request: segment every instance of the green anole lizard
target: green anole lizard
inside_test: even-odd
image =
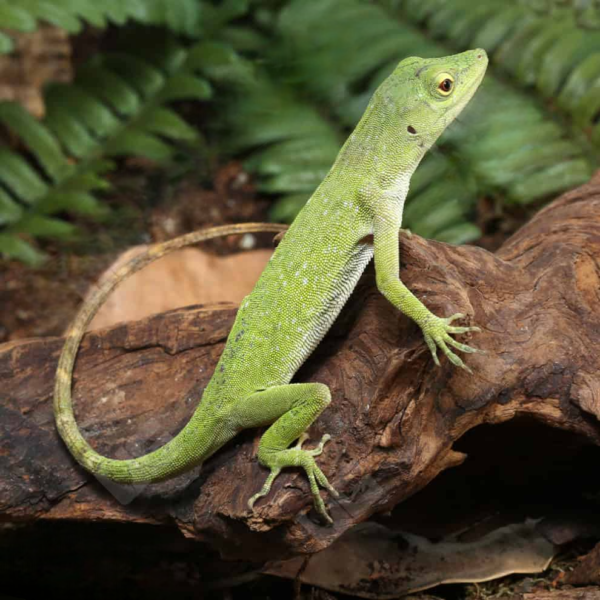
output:
[[[399,280],[399,253],[398,234],[410,178],[426,151],[468,103],[484,76],[488,60],[484,50],[476,49],[452,56],[432,59],[410,58],[403,60],[375,92],[362,118],[342,148],[332,168],[284,236],[252,292],[242,302],[220,360],[196,410],[183,430],[161,448],[141,457],[127,460],[110,459],[97,453],[81,435],[74,417],[71,395],[72,371],[80,341],[87,324],[109,291],[128,274],[172,250],[219,235],[260,230],[281,231],[283,226],[252,224],[224,227],[193,233],[153,247],[114,274],[81,310],[69,331],[57,371],[54,401],[58,431],[78,462],[93,473],[125,484],[167,480],[200,464],[243,429],[268,426],[259,444],[258,460],[271,471],[262,489],[247,502],[251,510],[256,500],[268,493],[274,480],[284,467],[302,467],[307,474],[316,509],[327,521],[332,522],[319,491],[320,485],[337,497],[337,493],[314,460],[330,437],[326,434],[314,450],[302,449],[307,430],[332,399],[328,387],[319,383],[290,383],[291,379],[329,329],[373,255],[378,289],[391,303],[419,325],[436,364],[438,347],[455,366],[467,368],[450,347],[469,353],[476,350],[451,338],[478,328],[451,326],[460,313],[443,319],[434,315]]]

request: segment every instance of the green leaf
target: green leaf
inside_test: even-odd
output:
[[[135,7],[139,0],[127,0],[127,2],[123,2],[122,0],[102,0],[107,10],[107,18],[113,23],[117,25],[123,25],[127,20],[129,16],[128,10],[133,10],[132,5]]]
[[[107,18],[106,5],[92,0],[53,0],[54,3],[61,6],[66,10],[76,15],[94,27],[103,28],[107,27]]]
[[[89,132],[98,138],[103,138],[120,128],[121,122],[114,113],[101,102],[76,85],[55,84],[48,86],[46,98],[49,106],[51,105],[54,112],[62,112],[71,116],[86,127]]]
[[[90,161],[85,165],[90,170],[84,170],[75,174],[59,184],[61,192],[81,192],[97,190],[104,191],[111,189],[111,185],[106,179],[102,178],[101,174],[114,169],[114,164],[111,160],[109,163],[111,166],[103,167],[103,161]]]
[[[20,105],[10,102],[0,102],[0,122],[20,136],[23,141],[40,163],[51,178],[58,179],[66,175],[73,168],[68,163],[53,135],[24,109]]]
[[[178,0],[176,3],[171,0],[146,0],[145,4],[147,12],[145,22],[155,25],[166,25],[174,32],[193,37],[197,36],[200,32],[202,23],[203,4],[197,0]]]
[[[462,0],[461,4],[468,8],[461,17],[448,24],[447,37],[455,41],[458,46],[463,47],[471,46],[471,41],[481,28],[503,8],[494,3],[490,4],[484,4],[477,6],[473,6],[472,2],[469,0],[466,2]]]
[[[434,15],[440,4],[439,0],[405,0],[403,8],[404,10],[412,15],[412,19],[417,23],[424,21],[433,14]]]
[[[464,185],[458,179],[445,180],[441,179],[434,182],[421,193],[414,197],[408,202],[404,212],[404,221],[409,228],[416,230],[416,224],[424,224],[431,213],[439,211],[447,203],[456,201],[466,210],[472,203],[472,195]]]
[[[435,237],[440,241],[457,245],[466,244],[478,240],[482,234],[480,228],[471,223],[464,222],[458,224],[449,226],[441,231],[437,232]]]
[[[460,223],[463,219],[465,210],[464,201],[458,198],[451,198],[440,204],[432,211],[424,215],[419,219],[407,223],[412,231],[424,237],[437,237],[438,233]]]
[[[248,53],[249,52],[255,53],[263,50],[268,42],[268,38],[257,31],[249,27],[239,26],[230,26],[223,29],[219,32],[219,39],[229,45],[238,52]]]
[[[484,49],[489,53],[494,52],[499,45],[512,31],[519,24],[523,25],[527,21],[533,20],[533,15],[528,14],[526,10],[519,6],[507,6],[506,10],[498,12],[489,19],[481,28],[472,41],[472,47],[480,47]]]
[[[510,35],[506,36],[495,52],[494,59],[502,68],[512,73],[515,73],[524,56],[531,57],[531,54],[526,54],[527,47],[531,42],[544,33],[544,22],[539,20],[528,20],[521,22],[517,22],[510,32]]]
[[[79,191],[67,191],[58,190],[48,193],[39,203],[37,209],[40,214],[47,215],[65,211],[75,214],[87,215],[97,217],[107,214],[108,210],[99,203],[97,199],[87,192]]]
[[[228,147],[246,157],[245,164],[257,177],[260,190],[285,195],[271,209],[275,219],[289,220],[320,181],[345,135],[344,126],[354,126],[379,82],[406,56],[445,56],[464,49],[483,46],[503,69],[519,76],[526,85],[537,84],[540,66],[560,26],[571,27],[562,17],[541,18],[527,7],[486,0],[473,4],[472,0],[382,0],[374,3],[349,0],[323,0],[317,3],[290,0],[264,30],[277,29],[272,41],[255,45],[263,64],[256,68],[254,77],[247,80],[223,77],[217,67],[225,51],[214,46],[210,49],[217,58],[215,72],[230,94],[227,102],[219,104],[219,115],[227,116],[220,132],[231,132]],[[492,192],[500,196],[544,198],[549,189],[558,190],[565,180],[576,181],[590,169],[588,145],[531,96],[518,91],[514,80],[499,83],[491,66],[484,84],[459,119],[438,141],[445,158],[427,157],[413,178],[405,213],[406,220],[416,222],[428,235],[443,235],[447,231],[460,232],[478,196]],[[545,171],[552,183],[527,189],[522,182]],[[197,65],[212,81],[210,51],[198,57]],[[465,236],[478,236],[478,230],[472,226],[462,229]],[[445,46],[431,42],[432,37],[446,38],[449,43]],[[320,146],[321,139],[336,141]],[[378,4],[388,7],[387,14]],[[588,42],[586,52],[594,46]],[[594,140],[600,138],[594,129]]]
[[[189,54],[177,39],[165,32],[155,30],[150,32],[146,29],[134,30],[128,38],[124,47],[127,56],[131,56],[156,69],[164,75],[169,74],[181,69]]]
[[[51,24],[66,30],[72,34],[78,33],[82,30],[82,25],[80,21],[74,13],[49,0],[48,1],[40,0],[19,0],[19,7],[27,12],[36,19],[45,21]]]
[[[574,30],[562,35],[547,52],[541,65],[537,83],[538,89],[547,97],[553,97],[558,91],[570,72],[589,55],[600,50],[600,32],[586,32],[579,30]]]
[[[438,9],[433,13],[427,21],[427,28],[434,37],[443,37],[447,34],[447,30],[450,24],[463,21],[467,14],[473,14],[473,7],[470,8],[461,6],[461,2],[453,2],[439,5]]]
[[[210,84],[205,80],[185,73],[181,73],[171,77],[156,99],[161,102],[168,102],[178,100],[188,99],[205,100],[210,98],[212,90]]]
[[[264,150],[255,152],[249,160],[245,161],[245,166],[252,171],[259,172],[264,175],[275,175],[291,169],[296,170],[318,166],[325,167],[333,163],[339,149],[340,141],[336,136],[327,137],[320,136],[315,138],[311,137],[287,140],[275,145],[268,147]]]
[[[556,40],[564,31],[564,25],[561,21],[557,23],[543,23],[543,27],[539,34],[535,35],[532,39],[528,40],[526,45],[523,47],[521,55],[516,57],[518,60],[516,71],[512,69],[523,85],[534,85],[539,74],[540,66],[544,58],[546,53]]]
[[[578,116],[578,106],[586,94],[594,84],[600,82],[600,52],[590,55],[575,68],[571,73],[568,78],[557,99],[558,105],[565,110],[572,112],[576,121],[580,123]],[[582,123],[585,124],[585,119]]]
[[[600,114],[600,79],[596,79],[577,103],[574,110],[575,120],[579,126],[584,127],[593,124]]]
[[[47,112],[44,122],[40,123],[14,103],[0,103],[0,122],[20,137],[39,168],[44,170],[50,185],[22,156],[0,147],[0,225],[7,252],[18,253],[25,260],[33,260],[33,249],[12,234],[23,233],[33,237],[68,237],[75,232],[74,226],[59,218],[49,216],[65,212],[100,218],[109,212],[93,194],[97,191],[109,189],[111,184],[102,176],[115,165],[107,156],[142,156],[167,165],[196,147],[201,138],[198,132],[174,111],[161,105],[172,99],[208,97],[211,89],[207,81],[198,76],[188,60],[189,56],[197,57],[196,47],[187,48],[175,40],[159,36],[152,52],[145,53],[148,60],[121,53],[105,57],[97,56],[78,72],[75,84],[48,85],[45,96]],[[103,6],[113,19],[144,17],[132,3],[114,13],[115,4],[112,0]],[[69,0],[57,0],[65,10]]]
[[[315,189],[328,173],[330,166],[321,169],[307,170],[292,172],[288,171],[275,176],[258,186],[261,191],[273,193],[284,192],[311,192]]]
[[[75,157],[80,158],[91,154],[98,148],[99,144],[92,136],[90,132],[85,128],[83,124],[62,108],[60,102],[60,98],[57,98],[56,102],[47,104],[47,112],[45,120],[45,124],[51,129],[66,151]]]
[[[247,85],[255,80],[254,70],[250,64],[242,59],[229,45],[212,42],[200,42],[189,53],[186,63],[189,69],[201,71],[210,80],[220,84],[237,85]]]
[[[214,35],[218,32],[230,21],[246,13],[248,9],[249,3],[247,0],[224,0],[218,4],[207,2],[203,3],[203,30],[209,32]],[[260,7],[254,16],[255,19],[259,19]]]
[[[489,136],[472,141],[471,145],[463,150],[465,155],[469,157],[473,166],[476,162],[484,162],[496,159],[501,156],[518,149],[538,147],[543,144],[552,142],[559,138],[561,134],[560,128],[554,122],[547,122],[540,124],[536,123],[513,130],[508,130],[503,133],[499,133],[494,136]]]
[[[103,64],[118,74],[132,86],[144,98],[150,97],[158,91],[164,85],[165,77],[161,71],[145,61],[139,58],[121,53],[115,53],[106,56],[103,60]]]
[[[140,97],[136,92],[125,80],[115,73],[97,64],[92,63],[78,70],[76,81],[79,86],[91,95],[95,96],[111,107],[114,112],[123,117],[127,117],[135,113],[140,110],[141,101]]]
[[[213,8],[211,4],[200,0],[103,0],[99,2],[95,0],[0,0],[0,27],[5,29],[30,32],[38,28],[40,23],[47,22],[74,34],[80,32],[84,23],[96,28],[105,28],[111,24],[121,26],[132,20],[146,24],[170,29],[174,34],[187,36],[193,39],[199,38],[209,25],[213,27],[212,34],[231,20],[247,12],[248,2],[244,0],[226,0]],[[12,50],[12,40],[4,34],[0,34],[0,54]]]
[[[142,118],[138,119],[136,124],[148,132],[179,140],[193,141],[198,139],[198,132],[172,111],[161,107],[156,107],[146,111]]]
[[[5,225],[17,222],[21,217],[23,213],[22,209],[8,193],[4,189],[0,188],[0,225]]]
[[[439,155],[428,154],[418,167],[411,179],[408,197],[410,199],[416,196],[424,190],[429,185],[444,178],[450,167],[449,161],[446,157]]]
[[[121,135],[107,143],[104,147],[106,154],[110,156],[125,156],[129,155],[140,156],[159,162],[168,162],[173,158],[174,152],[173,148],[152,135],[141,131],[131,130],[127,130]]]
[[[74,225],[58,219],[52,218],[37,214],[31,214],[20,220],[18,224],[11,226],[13,231],[19,233],[25,233],[37,237],[59,237],[64,238],[71,237],[76,230]]]
[[[3,28],[12,29],[19,31],[28,32],[35,30],[36,26],[36,22],[32,15],[28,11],[13,5],[15,3],[8,4],[8,0],[3,0],[0,4],[0,23]]]
[[[528,174],[525,178],[511,186],[508,191],[510,199],[522,203],[528,203],[537,199],[551,196],[585,183],[591,178],[592,170],[588,161],[581,159],[576,159],[560,163],[532,174]]]
[[[567,159],[579,157],[581,149],[575,142],[560,139],[539,145],[535,144],[525,145],[507,154],[499,153],[497,157],[478,164],[476,172],[492,185],[500,187],[509,186],[515,179],[519,179],[542,168],[550,167]]]
[[[13,50],[14,44],[13,40],[9,36],[4,33],[0,32],[0,54],[8,53]]]
[[[298,194],[288,195],[281,198],[272,207],[269,212],[269,217],[272,222],[291,223],[303,207],[310,196],[309,192]]]
[[[44,256],[36,250],[29,244],[17,236],[13,234],[4,233],[0,232],[0,253],[6,257],[19,260],[26,264],[33,267],[38,266],[43,262]]]
[[[10,189],[17,198],[29,204],[35,203],[47,190],[47,186],[29,164],[19,156],[5,148],[0,147],[0,179],[6,187]]]

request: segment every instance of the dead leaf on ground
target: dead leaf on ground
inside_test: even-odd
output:
[[[361,524],[350,530],[324,551],[308,557],[296,557],[286,561],[272,562],[262,571],[268,574],[294,579],[330,590],[364,598],[380,600],[390,599],[446,583],[482,582],[515,573],[537,573],[546,569],[555,554],[556,548],[536,527],[537,521],[528,520],[524,523],[502,527],[474,541],[462,542],[450,537],[434,543],[422,536],[402,531],[394,531],[382,525],[370,522]]]
[[[188,305],[227,302],[238,304],[252,289],[272,254],[271,250],[260,249],[226,256],[215,256],[193,248],[187,248],[164,257],[122,282],[100,310],[90,324],[90,330],[106,327],[116,323],[139,319],[158,313]],[[144,251],[148,246],[136,246],[122,254],[117,260],[101,277],[100,281],[125,264],[128,260]]]

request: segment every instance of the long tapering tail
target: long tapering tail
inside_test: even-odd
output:
[[[140,458],[125,460],[110,459],[97,453],[84,438],[78,428],[73,411],[71,391],[73,369],[81,340],[88,325],[111,291],[123,280],[152,262],[174,251],[199,242],[227,235],[263,232],[279,233],[286,230],[287,226],[273,223],[245,223],[215,227],[190,233],[166,242],[152,246],[107,277],[84,304],[68,330],[56,373],[54,396],[54,409],[57,428],[63,440],[77,461],[94,474],[101,475],[122,483],[138,483],[164,480],[193,468],[209,455],[214,442],[211,437],[214,427],[201,412],[199,406],[188,423],[178,435],[162,447]]]

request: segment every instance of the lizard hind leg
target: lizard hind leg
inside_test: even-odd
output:
[[[324,446],[330,439],[329,435],[324,435],[318,446],[311,450],[302,450],[302,445],[308,437],[306,430],[330,402],[330,392],[326,385],[317,383],[293,384],[274,387],[251,395],[238,407],[238,416],[240,427],[247,428],[273,423],[261,438],[258,453],[259,462],[271,471],[262,489],[249,500],[248,505],[251,510],[255,501],[269,493],[272,484],[284,467],[302,467],[308,478],[316,509],[327,522],[332,522],[319,491],[319,486],[326,488],[334,497],[338,495],[316,463],[315,457],[321,454]],[[294,440],[299,440],[294,447],[288,448]]]

